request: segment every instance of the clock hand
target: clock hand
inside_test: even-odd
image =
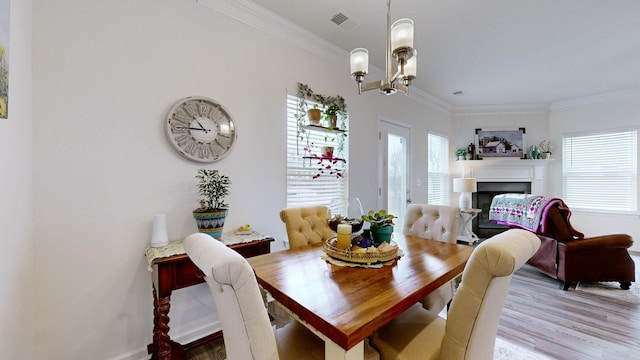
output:
[[[210,130],[203,128],[198,128],[188,127],[189,130],[193,130],[204,131],[206,133],[208,133]]]
[[[201,129],[206,131],[206,130],[197,118],[196,121],[200,127]]]

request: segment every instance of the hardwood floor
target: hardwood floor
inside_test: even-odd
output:
[[[640,359],[640,305],[571,289],[565,292],[559,287],[561,283],[542,274],[532,267],[526,265],[514,274],[499,326],[498,336],[505,340],[544,355],[557,359],[578,359],[582,360],[601,359]],[[639,256],[633,256],[638,274]]]

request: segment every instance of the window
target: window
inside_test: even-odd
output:
[[[448,172],[449,158],[449,147],[448,138],[429,132],[428,135],[428,204],[439,205],[449,205],[449,176]]]
[[[348,137],[344,139],[342,149],[337,149],[337,137],[346,135],[346,133],[327,132],[322,129],[306,129],[308,139],[306,133],[301,140],[298,136],[298,126],[296,116],[299,97],[288,95],[287,100],[287,207],[297,207],[315,205],[325,205],[330,207],[332,214],[346,214],[348,194],[348,161],[337,164],[343,176],[339,177],[334,174],[330,175],[326,173],[314,178],[320,166],[317,159],[304,158],[305,154],[304,148],[308,146],[315,152],[319,154],[319,147],[329,145],[336,147],[333,155],[348,160]],[[348,130],[348,115],[343,122],[339,120],[340,129]],[[308,104],[315,105],[307,100]]]
[[[573,209],[577,209],[610,212],[637,212],[637,129],[625,129],[605,132],[564,135],[562,144],[563,148],[563,200]]]

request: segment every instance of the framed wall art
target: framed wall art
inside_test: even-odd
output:
[[[476,154],[478,159],[491,158],[525,158],[525,128],[520,128],[516,130],[483,130],[479,128],[475,130],[475,136]]]
[[[9,14],[10,0],[0,0],[0,119],[8,119],[8,103],[9,73],[8,75],[9,67]]]

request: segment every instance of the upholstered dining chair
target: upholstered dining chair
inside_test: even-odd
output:
[[[404,235],[412,235],[417,237],[430,239],[450,243],[456,243],[457,232],[459,220],[459,208],[455,207],[424,204],[411,204],[407,206],[403,231]],[[454,282],[452,281],[441,286],[421,300],[423,307],[428,310],[437,313],[444,309],[450,302],[453,298],[454,292]]]
[[[275,330],[271,325],[259,287],[253,270],[245,258],[219,241],[206,234],[196,233],[185,238],[183,244],[186,252],[192,261],[205,275],[205,279],[212,293],[222,328],[227,358],[237,360],[311,359],[316,360],[324,360],[324,341],[298,322],[294,321],[280,329]],[[380,355],[368,345],[365,348],[365,360],[378,360]]]
[[[511,229],[486,240],[476,247],[463,272],[462,281],[449,310],[446,321],[432,312],[426,311],[417,304],[377,331],[371,338],[371,345],[379,351],[382,359],[397,359],[488,360],[492,359],[500,316],[508,292],[512,274],[522,266],[540,247],[540,239],[532,233],[521,229]]]
[[[324,206],[312,206],[307,207],[287,208],[280,211],[280,218],[285,224],[290,248],[294,248],[310,244],[319,243],[337,235],[329,226],[330,211],[328,207]]]

